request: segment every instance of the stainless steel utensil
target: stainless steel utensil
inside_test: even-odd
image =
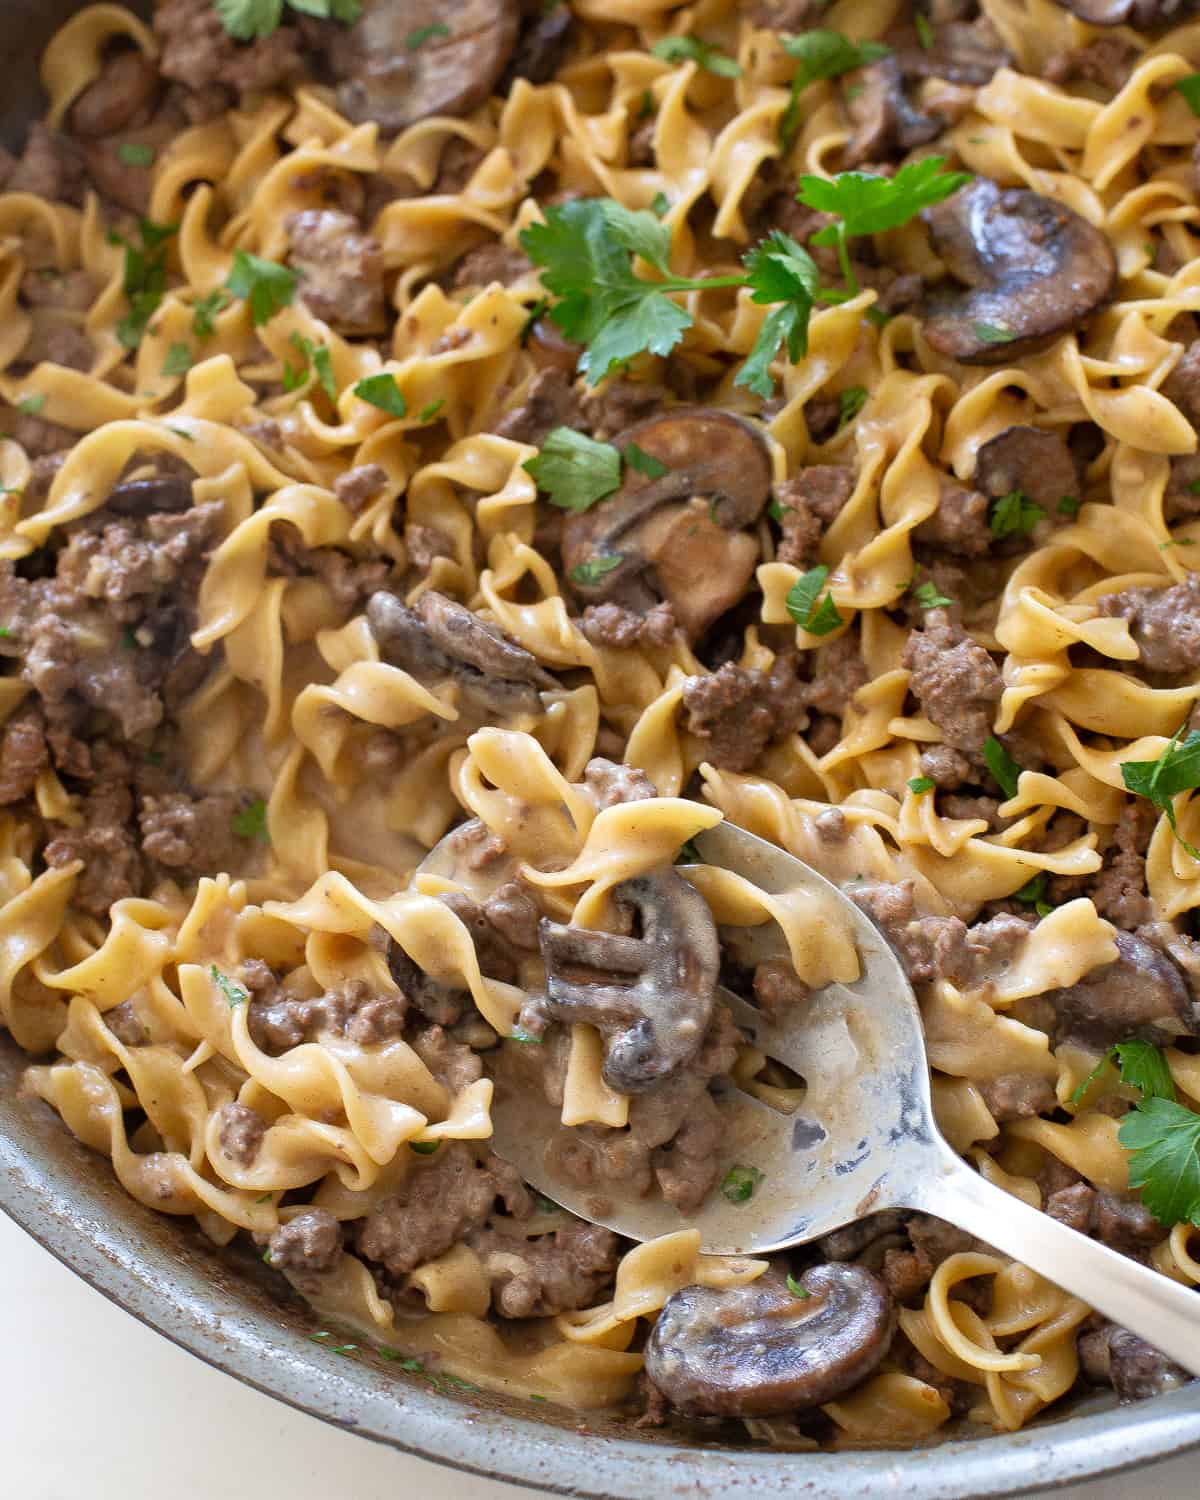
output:
[[[836,887],[798,859],[733,825],[722,823],[694,839],[705,862],[731,870],[773,894],[802,889],[838,903],[854,935],[864,972],[853,985],[830,984],[778,1025],[725,989],[720,995],[752,1043],[802,1076],[808,1086],[798,1112],[788,1115],[734,1088],[720,1099],[726,1122],[723,1167],[749,1167],[762,1174],[750,1198],[735,1202],[717,1190],[687,1218],[657,1196],[622,1199],[610,1189],[579,1188],[553,1172],[554,1151],[545,1148],[566,1135],[557,1110],[530,1081],[526,1049],[512,1042],[492,1055],[494,1147],[541,1191],[580,1216],[640,1242],[686,1226],[698,1227],[708,1253],[759,1254],[798,1245],[885,1208],[921,1209],[950,1222],[1018,1260],[1142,1337],[1190,1371],[1200,1376],[1200,1295],[1188,1288],[1072,1230],[984,1179],[950,1148],[935,1126],[921,1021],[915,997],[896,955],[869,919]],[[739,931],[739,957],[752,963],[787,954],[779,928],[772,923]],[[424,868],[439,868],[437,850]]]

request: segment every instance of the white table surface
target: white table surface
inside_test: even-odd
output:
[[[2,1496],[25,1500],[243,1500],[250,1496],[285,1497],[289,1500],[530,1500],[530,1491],[509,1484],[457,1474],[331,1428],[245,1387],[182,1351],[109,1304],[0,1215],[0,1432],[4,1436]],[[1200,1455],[1057,1493],[1072,1500],[1195,1500],[1200,1491]]]

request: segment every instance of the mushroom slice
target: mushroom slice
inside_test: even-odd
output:
[[[458,0],[451,6],[436,0],[369,0],[363,14],[344,44],[333,48],[331,60],[335,74],[342,80],[336,92],[340,111],[353,122],[373,121],[389,134],[432,115],[463,116],[488,99],[508,63],[517,38],[520,15],[520,0]]]
[[[540,713],[540,692],[554,689],[559,685],[526,650],[460,604],[435,591],[425,592],[411,609],[394,595],[382,590],[371,596],[366,611],[368,622],[385,659],[423,682],[452,677],[458,685],[463,706],[505,713]]]
[[[673,1075],[696,1055],[710,1023],[719,968],[719,945],[713,916],[700,894],[673,870],[667,869],[621,882],[612,893],[618,905],[632,909],[640,921],[640,937],[560,925],[544,917],[539,924],[539,941],[547,972],[547,1012],[555,1019],[568,1023],[590,1023],[605,1039],[604,1081],[623,1095],[644,1092]]]
[[[613,602],[643,613],[666,597],[678,622],[691,641],[743,594],[758,560],[758,541],[742,531],[756,522],[769,497],[772,472],[769,451],[760,433],[750,422],[729,413],[701,408],[680,408],[638,423],[613,441],[623,451],[631,442],[668,469],[656,479],[630,467],[621,488],[607,500],[567,519],[563,529],[563,560],[577,593],[588,602]]]
[[[162,512],[182,512],[191,508],[193,501],[191,476],[174,473],[162,473],[139,479],[119,482],[111,491],[105,503],[105,508],[124,516],[143,517]]]
[[[945,128],[945,120],[919,113],[906,96],[901,68],[894,54],[845,76],[847,111],[856,129],[845,150],[845,166],[852,167],[868,161],[880,161],[894,150],[905,152],[935,139]]]
[[[807,1409],[832,1400],[870,1375],[885,1357],[894,1335],[895,1315],[891,1295],[881,1281],[860,1265],[834,1262],[812,1267],[799,1280],[805,1296],[795,1297],[779,1277],[770,1274],[746,1286],[723,1290],[693,1286],[678,1291],[666,1301],[645,1348],[645,1370],[650,1381],[683,1414],[753,1418]]]
[[[977,449],[972,484],[990,498],[1000,498],[1017,490],[1052,513],[1064,497],[1074,495],[1079,485],[1079,473],[1069,448],[1057,434],[1028,425],[1014,425],[1004,429]]]
[[[935,247],[954,276],[971,289],[932,299],[924,327],[925,337],[937,352],[964,363],[984,364],[1004,362],[1041,348],[1056,335],[1076,327],[1114,293],[1117,271],[1114,253],[1106,236],[1065,205],[1024,189],[1003,189],[990,179],[978,178],[945,202],[925,211]]]

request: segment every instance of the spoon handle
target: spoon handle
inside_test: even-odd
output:
[[[1194,1375],[1200,1376],[1200,1293],[1075,1231],[991,1183],[946,1149],[939,1163],[914,1188],[907,1206],[927,1211],[972,1234],[1024,1264],[1117,1323],[1131,1330]]]

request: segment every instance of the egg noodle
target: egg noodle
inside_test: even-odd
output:
[[[680,1287],[735,1288],[770,1271],[766,1261],[704,1255],[693,1228],[629,1248],[594,1303],[518,1324],[491,1313],[496,1266],[464,1241],[413,1269],[398,1299],[355,1246],[354,1226],[454,1141],[486,1154],[492,1084],[485,1073],[454,1088],[401,1036],[365,1045],[331,1028],[281,1051],[255,1042],[240,966],[259,960],[302,997],[361,981],[374,996],[396,994],[389,944],[438,982],[467,988],[479,1021],[509,1037],[540,972],[536,956],[513,983],[483,973],[470,927],[441,897],[454,885],[414,868],[463,818],[478,818],[518,865],[543,914],[586,928],[605,927],[615,885],[669,867],[683,843],[724,816],[845,883],[911,884],[917,912],[972,921],[1044,877],[1078,893],[1041,913],[1016,960],[972,981],[919,983],[938,1119],[952,1145],[1010,1193],[1041,1207],[1049,1160],[1100,1190],[1127,1191],[1127,1153],[1116,1137],[1129,1088],[1092,1075],[1103,1048],[1055,1036],[1037,999],[1117,960],[1117,929],[1087,896],[1131,797],[1120,766],[1159,757],[1200,698],[1200,675],[1140,676],[1130,620],[1097,607],[1104,596],[1185,581],[1200,525],[1163,509],[1174,461],[1197,450],[1196,429],[1163,390],[1200,308],[1195,118],[1175,83],[1200,69],[1200,19],[1157,34],[1090,28],[1052,0],[981,0],[1010,63],[964,96],[936,149],[967,172],[1063,203],[1109,238],[1118,266],[1116,295],[1086,321],[1012,363],[958,364],[933,351],[914,307],[872,319],[875,289],[815,308],[804,358],[777,357],[773,403],[733,382],[768,313],[745,288],[680,293],[693,321],[671,363],[697,372],[704,402],[757,424],[778,486],[808,464],[845,466],[853,488],[816,550],[841,624],[831,639],[796,625],[787,600],[803,569],[776,556],[777,534],[760,520],[753,613],[738,613],[737,665],[766,675],[784,651],[812,678],[853,634],[866,671],[827,741],[797,729],[772,740],[748,771],[719,767],[684,712],[685,683],[713,669],[684,637],[619,646],[591,638],[540,525],[548,508],[526,466],[539,448],[495,433],[542,367],[528,324],[545,295],[536,267],[463,293],[444,273],[483,240],[513,248],[550,201],[603,197],[638,211],[660,202],[678,275],[725,274],[762,231],[757,185],[777,161],[795,59],[732,0],[572,0],[574,45],[550,82],[517,80],[466,115],[424,117],[392,137],[344,117],[324,84],[245,94],[221,114],[179,130],[153,160],[145,217],[168,227],[166,287],[136,349],[119,332],[128,311],[126,253],[95,191],[78,207],[20,191],[0,191],[0,398],[70,431],[73,446],[40,494],[18,430],[0,444],[0,553],[18,572],[104,507],[115,484],[142,465],[187,466],[194,506],[220,501],[220,526],[200,581],[191,642],[209,671],[175,714],[178,767],[189,785],[261,796],[263,829],[239,867],[155,882],[96,915],[75,901],[85,862],[43,862],[45,830],[79,825],[82,792],[61,767],[43,765],[30,796],[0,813],[0,1019],[33,1060],[25,1081],[149,1208],[193,1219],[219,1245],[243,1231],[260,1241],[309,1207],[325,1208],[347,1231],[335,1269],[297,1282],[319,1311],[464,1382],[582,1409],[621,1405],[636,1393],[647,1326]],[[949,479],[969,486],[981,446],[1018,423],[1065,437],[1081,423],[1096,433],[1074,509],[994,565],[995,586],[966,626],[1003,669],[992,729],[1038,750],[994,817],[950,814],[921,786],[921,755],[944,736],[911,696],[901,598],[919,572],[913,539]],[[1085,1305],[1007,1258],[969,1248],[940,1261],[876,1374],[823,1408],[835,1442],[896,1445],[925,1439],[954,1416],[1016,1430],[1076,1385]],[[273,546],[287,526],[306,546],[385,563],[392,591],[412,604],[430,590],[461,602],[555,675],[537,710],[481,725],[456,692],[389,662],[359,600],[349,610],[320,576],[279,572]],[[329,186],[382,175],[416,184],[367,220],[387,273],[390,334],[346,336],[298,296],[257,326],[245,298],[217,298],[210,337],[194,341],[195,304],[224,288],[237,250],[285,263],[289,216],[326,205]],[[816,987],[858,962],[837,926],[702,866],[695,881],[723,927],[780,921],[801,980]],[[51,128],[61,127],[119,39],[154,60],[157,34],[118,4],[87,5],[57,33],[41,61]],[[1183,930],[1200,900],[1200,807],[1186,790],[1158,819],[1144,857],[1153,920]],[[87,370],[27,355],[53,315],[20,295],[30,267],[89,274],[98,294],[72,318],[94,351]],[[806,89],[788,171],[836,175],[854,130],[836,79]],[[576,1025],[565,1079],[572,1123],[624,1127],[630,1100],[603,1081],[597,1033]],[[1049,59],[1103,37],[1132,49],[1127,81],[1116,91],[1042,78]],[[834,0],[815,23],[859,41],[884,36],[902,8],[891,0]],[[645,772],[658,797],[601,808],[584,780],[597,753]],[[932,283],[942,268],[917,218],[876,240],[882,262]],[[1200,1250],[1184,1222],[1146,1251],[1161,1273],[1200,1286]],[[1015,1076],[1045,1081],[1048,1108],[998,1121],[988,1088]],[[218,1116],[232,1102],[257,1112],[266,1129],[250,1161],[226,1149]],[[663,38],[700,36],[741,67],[732,77],[650,50]],[[1165,1050],[1180,1100],[1200,1109],[1200,1062],[1183,1046]],[[279,383],[301,347],[327,349],[329,382]],[[334,493],[338,477],[369,464],[380,471],[368,503],[352,509]],[[864,389],[862,411],[832,428],[813,414],[847,388]],[[356,396],[356,383],[390,373],[403,416]],[[518,1233],[550,1236],[570,1217],[543,1199]],[[438,191],[439,162],[454,148],[473,164],[461,185]],[[0,678],[5,717],[29,701],[29,674]],[[429,528],[446,543],[422,571],[413,566],[413,537]],[[764,1060],[744,1047],[734,1076],[769,1086]],[[662,379],[667,360],[645,354],[621,378]],[[133,1010],[145,1040],[108,1024],[118,1006]],[[650,118],[652,149],[630,162],[630,138]],[[831,841],[819,821],[836,807],[847,826]],[[190,367],[167,375],[178,343],[194,348]],[[399,752],[373,762],[381,736]],[[1071,835],[1045,836],[1063,813]]]

